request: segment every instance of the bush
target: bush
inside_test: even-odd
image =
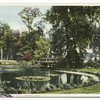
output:
[[[20,59],[23,60],[27,61],[32,60],[32,57],[30,53],[27,54],[23,57]]]
[[[63,89],[63,84],[57,84],[56,87],[62,89]]]
[[[69,64],[68,59],[66,59],[62,57],[63,58],[59,58],[57,64],[55,66],[58,68],[67,68],[65,67],[69,68]]]
[[[50,91],[50,87],[49,87],[45,85],[41,87],[40,91],[42,92],[46,92]]]
[[[65,84],[63,85],[64,89],[68,89],[66,90],[73,88],[69,85],[71,84]]]
[[[11,87],[7,88],[5,88],[6,93],[10,93],[15,94],[17,93],[17,90],[15,88]]]
[[[37,93],[36,88],[33,88],[31,91],[31,93],[36,93],[36,91]]]
[[[52,84],[48,85],[50,86],[44,85],[42,86],[40,90],[42,92],[54,91],[56,88],[56,86]]]
[[[17,89],[18,94],[23,94],[21,93],[25,94],[29,94],[27,93],[29,92],[24,89],[19,88],[18,91]]]
[[[84,87],[93,85],[97,83],[93,78],[89,78],[88,82],[85,82],[81,85]]]
[[[86,62],[86,66],[93,67],[94,67],[94,63],[92,59],[91,61],[91,58]]]
[[[88,85],[89,84],[85,82],[81,85],[84,87],[87,87]]]
[[[77,88],[77,85],[73,83],[72,83],[69,85],[73,88]]]
[[[94,68],[99,68],[100,66],[100,62],[98,61],[94,61]]]

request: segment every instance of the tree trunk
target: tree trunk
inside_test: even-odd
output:
[[[69,49],[69,41],[68,28],[68,8],[66,6],[66,12],[65,10],[66,16],[65,24],[66,28],[66,37],[67,41],[66,39],[67,43],[67,51],[68,49],[67,53],[67,57],[69,61],[69,67],[71,67],[70,52]]]
[[[7,61],[9,58],[9,50],[7,53]]]
[[[1,60],[3,60],[3,50],[1,46]]]
[[[95,62],[97,59],[97,53],[95,51]]]
[[[99,53],[98,51],[99,55],[99,62],[100,60],[100,45],[99,48]]]

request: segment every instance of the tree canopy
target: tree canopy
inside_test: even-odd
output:
[[[100,13],[99,7],[85,6],[52,6],[52,8],[46,12],[45,17],[44,19],[48,21],[52,24],[53,29],[52,30],[52,35],[51,48],[53,52],[54,55],[61,56],[65,56],[68,60],[69,58],[70,66],[73,61],[74,65],[76,64],[83,60],[81,58],[83,57],[87,47],[92,38],[92,27],[95,20],[96,22],[98,17],[98,13]],[[65,54],[66,52],[66,56]]]
[[[40,8],[36,8],[32,9],[31,7],[27,8],[29,7],[25,7],[22,11],[17,14],[21,17],[21,18],[23,22],[24,22],[27,27],[29,31],[32,30],[32,23],[34,19],[35,18],[41,16],[42,14],[39,9]]]

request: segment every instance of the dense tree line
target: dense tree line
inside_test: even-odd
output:
[[[19,31],[15,31],[11,30],[9,25],[7,23],[3,22],[0,23],[1,24],[0,27],[0,40],[1,56],[1,60],[5,59],[9,60],[10,59],[16,60],[17,59],[29,60],[33,58],[37,59],[43,57],[47,57],[49,50],[48,52],[49,48],[49,42],[43,38],[43,25],[40,25],[39,23],[35,25],[36,29],[34,29],[32,25],[34,18],[41,16],[42,16],[42,14],[39,9],[40,8],[35,8],[33,9],[29,7],[30,8],[26,7],[23,10],[17,14],[21,17],[21,18],[24,23],[28,29],[28,31],[23,31],[21,34]]]
[[[28,29],[28,31],[23,31],[21,34],[19,31],[15,32],[11,30],[9,25],[8,24],[4,22],[0,22],[0,40],[1,56],[1,60],[3,57],[2,53],[3,54],[4,52],[4,57],[6,57],[6,59],[16,59],[18,58],[25,59],[30,57],[30,59],[34,58],[36,59],[49,56],[50,58],[53,54],[56,58],[59,58],[64,57],[65,61],[63,61],[69,63],[69,67],[77,67],[82,66],[85,55],[87,52],[86,50],[88,46],[92,49],[95,54],[95,59],[97,58],[96,54],[100,54],[100,16],[99,18],[100,12],[100,7],[96,6],[52,6],[50,10],[47,10],[47,11],[40,22],[36,23],[35,22],[33,26],[34,18],[43,16],[42,15],[42,14],[38,8],[34,8],[34,9],[26,7],[18,14],[21,18],[23,22],[26,26]],[[52,24],[52,28],[48,31],[49,37],[50,38],[46,39],[43,31],[45,27],[44,23],[45,23],[48,22]]]
[[[24,31],[21,33],[17,30],[13,31],[15,30],[11,30],[9,27],[9,31],[8,29],[0,38],[0,48],[2,48],[1,52],[2,54],[1,53],[2,57],[2,60],[15,60],[20,59],[29,60],[27,59],[23,59],[28,55],[29,57],[29,54],[31,58],[33,58],[37,59],[43,57],[47,57],[47,56],[49,52],[48,49],[49,51],[49,43],[46,39],[45,41],[43,37],[40,33],[40,31],[32,29],[34,30],[30,31],[32,32]],[[30,61],[30,58],[29,59]]]

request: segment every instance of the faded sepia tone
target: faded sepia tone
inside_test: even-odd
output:
[[[0,96],[3,97],[42,97],[46,96],[55,97],[59,94],[61,94],[57,96],[68,97],[73,97],[77,96],[86,97],[99,97],[100,91],[100,6],[80,5],[56,5],[39,5],[31,4],[17,5],[19,4],[13,5],[8,5],[0,5]]]

